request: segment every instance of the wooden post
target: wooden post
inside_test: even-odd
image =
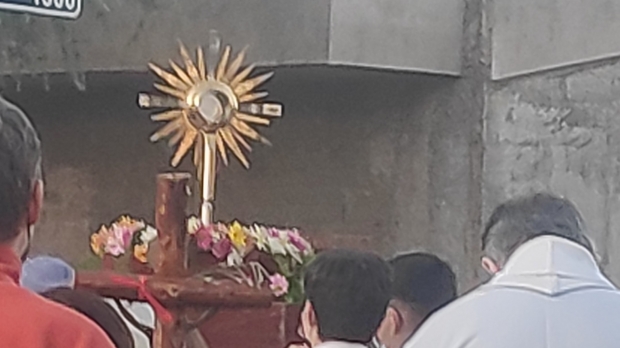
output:
[[[186,273],[185,263],[186,253],[186,245],[185,241],[187,233],[186,228],[185,213],[188,201],[188,186],[191,176],[186,173],[169,173],[158,175],[157,180],[156,213],[156,227],[158,231],[158,240],[160,247],[160,257],[155,269],[155,275],[162,277],[179,277]],[[152,345],[156,348],[182,348],[186,333],[180,325],[177,317],[173,323],[166,325],[157,320]],[[175,314],[174,310],[170,311]]]
[[[159,321],[157,321],[154,333],[153,342],[153,348],[185,348],[185,340],[188,332],[181,327],[179,323],[175,323],[174,325],[164,325]]]
[[[157,180],[156,213],[156,227],[158,231],[158,240],[160,247],[160,256],[159,261],[155,268],[156,275],[161,276],[181,276],[185,274],[185,239],[187,234],[186,227],[186,218],[185,214],[188,201],[188,186],[191,176],[187,173],[167,173],[158,175]]]

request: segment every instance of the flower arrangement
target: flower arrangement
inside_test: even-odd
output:
[[[204,226],[197,217],[193,216],[187,220],[187,233],[201,251],[209,253],[216,260],[218,267],[209,270],[201,275],[208,283],[218,277],[224,277],[258,287],[268,284],[275,296],[291,303],[303,301],[302,269],[314,256],[314,248],[296,229],[282,229],[255,224],[251,226],[245,226],[236,221],[230,224],[218,223]],[[106,254],[118,258],[131,250],[134,259],[146,264],[150,245],[157,237],[157,230],[143,221],[123,215],[109,226],[103,226],[95,233],[91,235],[91,250],[102,259]]]
[[[244,281],[251,285],[258,286],[267,282],[274,295],[292,303],[303,301],[302,274],[302,269],[314,256],[314,251],[312,245],[302,237],[297,229],[281,229],[255,224],[251,226],[244,226],[236,221],[228,225],[221,223],[204,226],[197,217],[191,217],[188,221],[188,233],[194,237],[198,248],[206,252],[210,252],[218,262],[229,270],[233,270],[237,273],[225,272],[230,276],[236,275],[235,280]],[[206,278],[207,282],[215,274],[209,271]]]
[[[130,248],[134,258],[143,263],[147,262],[146,256],[148,252],[150,243],[156,239],[157,235],[156,229],[143,221],[134,219],[128,216],[121,216],[108,226],[102,225],[99,230],[91,235],[90,240],[91,249],[93,253],[102,258],[106,255],[110,255],[116,258],[123,256]]]

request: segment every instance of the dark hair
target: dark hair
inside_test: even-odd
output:
[[[400,300],[410,305],[424,317],[439,309],[454,299],[457,294],[456,277],[449,265],[434,255],[420,252],[416,252],[397,256],[390,261],[394,275],[392,294],[393,298]]]
[[[390,300],[391,274],[388,264],[378,256],[368,253],[346,250],[328,250],[320,253],[307,267],[304,278],[305,294],[312,305],[317,317],[319,334],[323,340],[336,340],[361,343],[369,343],[382,320]]]
[[[562,237],[581,245],[593,253],[593,248],[585,233],[583,220],[577,208],[568,200],[546,193],[540,193],[507,201],[496,208],[487,222],[482,238],[482,248],[485,254],[497,262],[504,263],[517,248],[524,243],[539,236],[550,235]]]
[[[64,305],[84,315],[100,326],[107,334],[117,348],[134,348],[134,343],[133,338],[130,331],[117,312],[98,295],[84,290],[77,290],[66,288],[56,288],[41,295],[53,301]]]
[[[27,211],[32,194],[33,182],[41,177],[41,153],[39,137],[28,118],[19,108],[0,97],[0,227],[0,242],[8,242],[17,236],[18,223]]]

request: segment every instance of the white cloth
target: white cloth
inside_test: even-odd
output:
[[[459,299],[433,315],[429,319],[404,346],[404,348],[606,348],[620,348],[620,293],[601,272],[593,256],[585,248],[559,237],[545,236],[536,238],[522,245],[509,259],[504,269],[484,285]]]
[[[147,303],[137,302],[127,303],[126,301],[122,301],[127,309],[135,318],[140,323],[153,329],[155,325],[155,314],[151,306]],[[124,317],[120,312],[115,302],[110,299],[105,299],[108,304],[114,308],[130,330],[133,337],[134,338],[135,348],[151,348],[151,344],[148,338],[140,331],[124,318]]]

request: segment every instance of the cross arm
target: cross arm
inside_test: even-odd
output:
[[[216,281],[208,283],[199,278],[181,278],[149,276],[142,276],[145,280],[146,289],[165,306],[176,305],[190,306],[192,305],[222,307],[269,307],[274,299],[271,291],[267,288],[258,289],[229,280]],[[139,295],[136,286],[128,285],[128,282],[118,282],[119,277],[139,285],[141,276],[115,273],[106,271],[98,272],[79,272],[76,281],[77,288],[93,291],[103,296],[134,301],[142,300]]]

